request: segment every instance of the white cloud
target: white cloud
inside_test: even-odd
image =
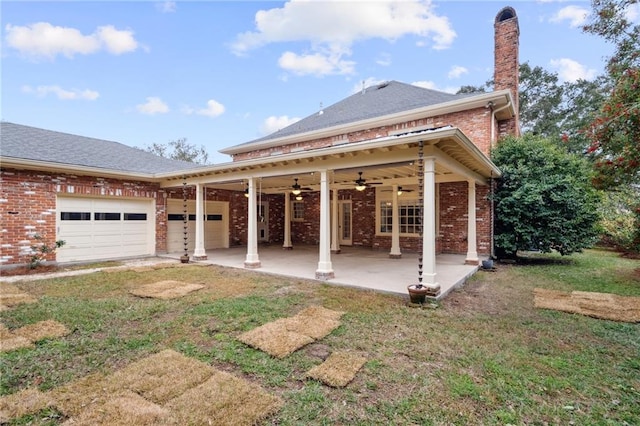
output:
[[[124,53],[135,51],[138,47],[138,43],[133,36],[133,32],[129,30],[118,30],[111,25],[107,26],[102,26],[98,28],[95,34],[109,53],[117,55]]]
[[[468,69],[464,67],[456,65],[453,65],[448,74],[448,78],[451,79],[455,79],[459,78],[463,75],[469,73]]]
[[[42,85],[35,88],[28,85],[22,87],[23,92],[36,95],[40,97],[45,97],[49,94],[54,94],[61,100],[96,100],[99,96],[99,92],[87,89],[83,90],[75,89],[66,90],[56,85],[50,85],[46,86]]]
[[[207,108],[196,110],[196,114],[202,115],[210,117],[216,117],[224,113],[225,109],[224,105],[212,99],[207,102]]]
[[[454,94],[459,90],[459,87],[453,87],[451,86],[443,88],[439,88],[436,83],[435,83],[431,81],[417,81],[410,84],[427,89],[429,89],[444,92]]]
[[[136,109],[141,113],[149,115],[161,114],[169,112],[169,107],[158,97],[146,97],[146,103],[136,105]]]
[[[270,134],[281,129],[286,127],[300,120],[300,118],[296,117],[281,116],[277,117],[275,116],[271,116],[265,119],[260,129],[261,134],[265,135]]]
[[[638,23],[640,23],[639,19],[640,17],[640,4],[635,3],[637,4],[631,4],[627,5],[627,7],[625,11],[625,18],[631,22]]]
[[[272,43],[295,42],[309,42],[308,52],[302,53],[286,52],[280,59],[280,66],[288,66],[287,70],[299,74],[342,74],[351,73],[355,64],[342,58],[352,55],[352,44],[361,41],[376,38],[387,40],[391,42],[408,35],[420,37],[422,42],[428,40],[434,49],[446,49],[451,45],[456,35],[447,17],[436,15],[430,0],[379,0],[372,2],[345,2],[340,0],[324,1],[291,0],[285,3],[284,7],[258,11],[255,16],[255,30],[239,34],[231,46],[232,51],[238,55],[242,55],[253,49]]]
[[[589,14],[589,10],[585,8],[573,5],[565,7],[561,9],[555,14],[550,18],[550,22],[560,23],[564,21],[569,21],[570,27],[575,28],[579,27],[585,24],[586,21]]]
[[[338,53],[331,53],[327,54],[319,53],[299,55],[295,53],[287,51],[279,58],[278,63],[281,68],[297,75],[319,75],[340,74],[342,75],[354,73],[354,68],[355,62],[341,59],[342,55]]]
[[[175,1],[163,1],[165,2],[156,3],[156,9],[162,13],[173,13],[177,10],[177,6]]]
[[[96,53],[103,49],[115,55],[135,51],[138,47],[138,43],[130,30],[119,30],[112,26],[100,26],[93,34],[85,35],[75,28],[55,26],[46,22],[39,22],[25,26],[14,26],[8,23],[5,27],[6,35],[5,39],[7,46],[18,50],[22,55],[36,59],[43,58],[53,60],[58,55],[62,55],[68,58],[72,58],[77,54],[86,55]]]
[[[579,79],[590,80],[597,76],[597,71],[594,69],[589,69],[575,60],[564,58],[559,59],[550,60],[550,66],[557,69],[560,80],[572,82],[579,80]]]

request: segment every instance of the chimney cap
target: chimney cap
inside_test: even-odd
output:
[[[496,16],[495,23],[497,23],[505,21],[513,18],[517,18],[517,16],[515,11],[516,10],[511,7],[507,6],[500,10]]]

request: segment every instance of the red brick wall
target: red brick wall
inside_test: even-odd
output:
[[[468,182],[455,182],[453,183],[443,183],[439,185],[439,198],[440,208],[438,217],[439,221],[438,238],[440,242],[440,250],[444,253],[451,253],[466,254],[467,250],[468,222]],[[479,254],[490,254],[490,203],[487,198],[489,191],[489,186],[476,186],[476,216],[477,250]]]
[[[495,50],[494,53],[494,90],[510,89],[514,102],[514,106],[516,113],[515,117],[499,123],[499,135],[503,136],[509,134],[517,136],[520,134],[518,117],[519,105],[518,89],[519,85],[519,28],[518,19],[514,9],[509,7],[505,7],[500,11],[496,17],[494,25]]]
[[[333,140],[347,141],[351,143],[385,137],[391,132],[425,126],[435,128],[449,125],[460,128],[470,139],[474,141],[484,153],[488,155],[491,126],[491,111],[485,108],[479,108],[472,110],[423,118],[388,126],[378,127],[360,131],[352,132],[342,135],[300,142],[288,145],[269,148],[233,155],[233,161],[238,161],[269,156],[275,154],[281,154],[293,152],[303,149],[308,150],[332,146]]]
[[[128,181],[95,177],[6,169],[1,169],[0,174],[0,256],[3,264],[20,264],[28,262],[29,256],[23,252],[35,244],[34,235],[39,234],[47,246],[52,246],[56,240],[56,195],[61,194],[83,196],[125,198],[152,198],[156,200],[156,251],[166,250],[166,215],[163,192],[157,184],[138,181]],[[55,261],[54,256],[46,260]]]

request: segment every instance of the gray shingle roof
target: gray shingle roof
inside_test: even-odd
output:
[[[395,81],[391,81],[369,87],[334,104],[299,121],[267,136],[234,146],[228,149],[245,147],[249,148],[253,144],[280,138],[373,118],[443,103],[470,96],[470,94],[463,94],[455,95]]]
[[[116,142],[58,132],[6,122],[0,122],[0,153],[2,157],[58,163],[73,166],[82,166],[100,168],[115,171],[154,174],[152,173],[172,172],[194,168],[197,164],[163,158],[154,154]]]

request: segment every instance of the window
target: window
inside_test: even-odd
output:
[[[303,221],[304,219],[304,202],[302,201],[293,201],[292,206],[292,220],[295,221]]]
[[[168,214],[168,221],[183,221],[184,219],[184,215],[182,214]]]
[[[206,215],[206,220],[209,221],[222,221],[223,219],[222,215],[220,214],[210,214]]]
[[[146,221],[147,219],[147,214],[145,213],[124,213],[124,220],[127,221]]]
[[[66,221],[89,221],[91,217],[91,216],[90,212],[61,212],[61,220]]]
[[[418,200],[404,200],[398,204],[398,215],[400,230],[400,234],[417,235],[421,232],[422,206],[420,206]],[[379,215],[380,221],[379,232],[385,234],[389,234],[393,231],[392,222],[393,211],[391,201],[382,201],[379,205]]]
[[[99,213],[97,212],[95,213],[94,214],[94,220],[99,221],[118,221],[122,218],[120,213],[113,212],[103,212]]]

